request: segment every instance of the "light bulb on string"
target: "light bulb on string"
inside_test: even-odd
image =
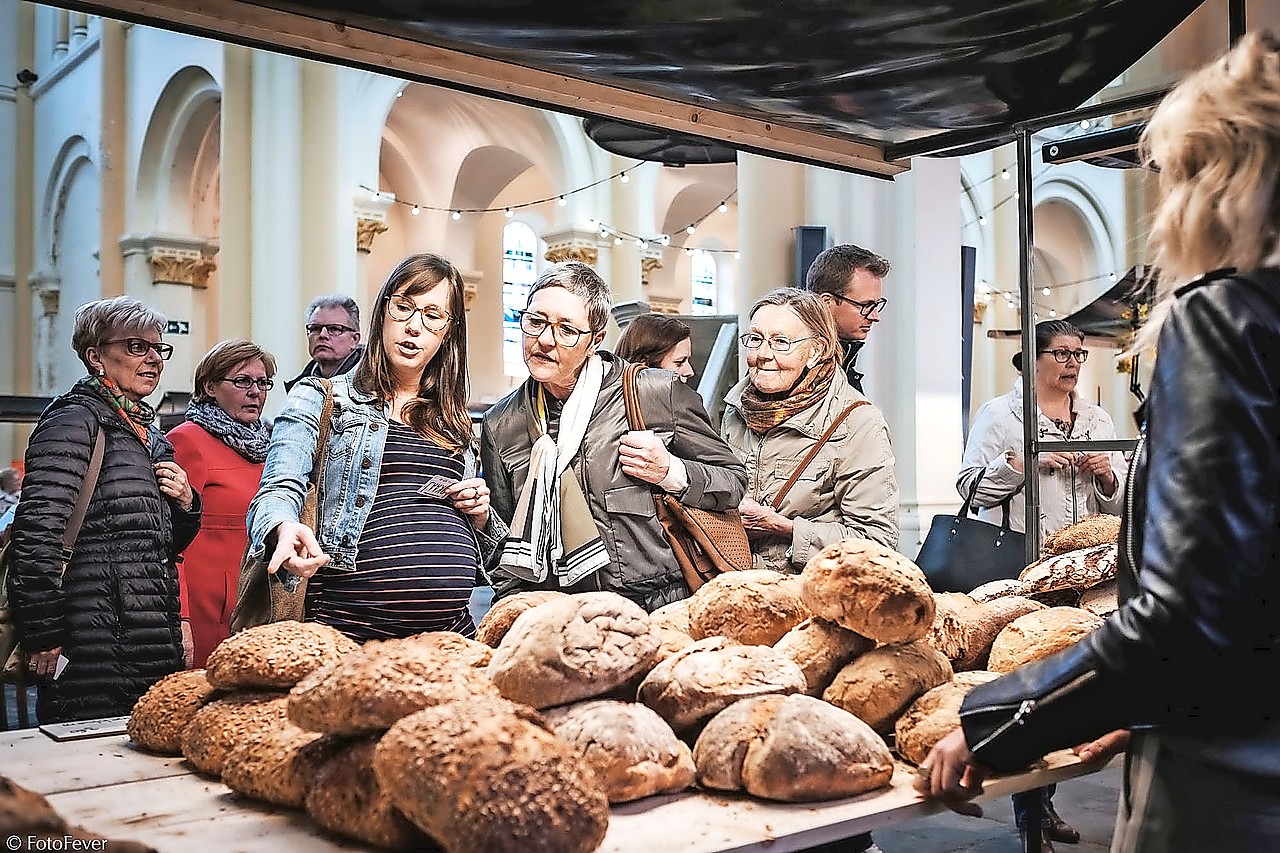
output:
[[[454,210],[451,215],[453,220],[457,221],[461,219],[461,211]]]
[[[618,246],[622,245],[623,241],[619,235],[614,238],[614,246]]]
[[[567,205],[567,198],[563,195],[558,196],[558,206],[563,207]]]
[[[728,207],[725,202],[721,202],[717,209],[719,213],[723,214],[728,212]]]
[[[686,234],[691,235],[695,233],[696,229],[694,224],[689,224],[685,230]]]
[[[510,208],[505,208],[505,217],[509,219],[513,217],[513,210]]]
[[[1052,318],[1056,317],[1056,310],[1052,309],[1050,309],[1048,313],[1048,317]]]
[[[690,247],[685,247],[684,251],[687,256],[692,256],[694,253],[694,249]]]
[[[629,177],[624,170],[620,175],[620,182],[624,184],[629,183]]]
[[[1001,170],[1000,176],[1003,180],[1007,180],[1011,179],[1011,174],[1007,168]]]
[[[420,215],[421,211],[420,207],[416,204],[412,206],[411,214],[415,216]]]
[[[659,240],[660,244],[665,247],[670,245],[670,236],[666,234],[662,234]]]
[[[635,242],[637,247],[638,248],[643,249],[645,246],[645,240],[637,238]]]
[[[733,254],[735,259],[740,259],[741,255],[739,251],[735,251]]]
[[[981,225],[986,225],[987,221],[986,217],[980,215],[978,218],[978,223]]]
[[[1042,294],[1046,296],[1048,296],[1051,294],[1051,290],[1048,286],[1042,288]]]
[[[1113,272],[1111,273],[1110,273],[1108,277],[1110,282],[1116,282],[1118,278],[1116,274]]]

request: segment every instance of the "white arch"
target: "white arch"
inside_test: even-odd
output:
[[[73,176],[79,169],[86,165],[96,168],[92,150],[84,137],[77,135],[66,139],[54,159],[49,174],[41,206],[42,242],[42,254],[52,270],[57,268],[56,248],[56,232],[63,199]]]
[[[1090,188],[1071,177],[1052,177],[1035,185],[1034,194],[1036,208],[1052,203],[1061,203],[1071,208],[1085,226],[1091,240],[1097,267],[1094,273],[1118,271],[1121,254],[1117,239],[1118,229],[1112,225],[1108,211]]]
[[[221,89],[206,69],[196,66],[187,66],[174,73],[162,91],[150,118],[140,152],[137,185],[138,189],[135,227],[144,232],[159,230],[190,233],[194,231],[192,188],[197,168],[208,170],[219,165],[202,156],[202,147],[209,138],[211,125],[220,120]]]

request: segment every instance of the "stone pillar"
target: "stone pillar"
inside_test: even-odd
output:
[[[338,79],[341,69],[333,65],[306,60],[296,60],[299,64],[301,111],[298,117],[299,131],[303,143],[295,153],[301,153],[297,167],[300,174],[297,216],[301,232],[299,263],[301,271],[301,303],[298,324],[301,329],[301,308],[314,297],[334,293],[359,298],[357,271],[359,253],[358,230],[353,236],[354,218],[349,204],[351,185],[343,180],[338,141],[343,132]],[[386,228],[384,207],[381,221],[374,230],[374,236]],[[370,236],[364,253],[372,244]]]
[[[252,50],[226,43],[223,47],[224,90],[222,95],[220,142],[221,161],[219,285],[216,296],[216,317],[210,318],[225,338],[253,338],[252,296],[254,289],[253,268],[253,212],[252,187],[253,93],[254,83]],[[277,341],[272,341],[268,348],[276,357],[283,354]]]
[[[882,247],[876,249],[894,263],[885,285],[892,298],[881,322],[873,328],[867,347],[877,355],[868,365],[870,396],[885,414],[891,430],[900,489],[900,551],[913,558],[934,514],[953,511],[960,502],[954,485],[962,454],[960,345],[962,323],[972,323],[972,317],[961,317],[960,278],[960,208],[956,201],[960,181],[958,162],[947,159],[915,158],[910,172],[896,177],[892,193],[886,195],[879,219],[893,229]]]
[[[124,260],[116,244],[126,232],[126,217],[128,177],[127,150],[127,64],[124,23],[103,17],[101,21],[101,109],[100,172],[101,180],[99,262],[101,295],[106,297],[125,293]],[[144,300],[148,294],[139,294]]]
[[[790,282],[794,261],[793,228],[804,223],[804,166],[747,153],[741,151],[738,156],[739,247],[740,261],[738,268],[738,308],[743,319],[753,303],[766,292]]]

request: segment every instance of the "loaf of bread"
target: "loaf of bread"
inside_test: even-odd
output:
[[[373,764],[380,785],[401,812],[451,853],[587,853],[602,843],[609,819],[609,800],[587,761],[548,729],[543,718],[529,707],[499,699],[485,698],[426,709],[400,720],[378,741]]]
[[[960,593],[935,593],[936,614],[926,641],[945,655],[956,672],[984,668],[994,638],[1009,622],[1029,612],[1046,608],[1044,604],[1019,596],[1005,596],[979,604],[968,596]]]
[[[533,590],[515,593],[495,601],[477,625],[476,640],[492,647],[496,648],[519,615],[531,608],[550,601],[567,598],[567,593],[551,590]]]
[[[790,802],[830,800],[856,795],[890,785],[894,767],[892,756],[883,739],[858,718],[817,698],[800,694],[759,696],[738,701],[713,717],[697,738],[693,754],[700,784],[717,790],[742,790],[761,798]]]
[[[805,676],[807,686],[805,692],[811,696],[820,696],[839,670],[856,657],[874,648],[875,642],[825,619],[811,617],[793,628],[774,644],[774,649],[784,654],[797,664]]]
[[[449,631],[433,631],[414,635],[405,639],[425,649],[439,652],[445,656],[453,659],[457,662],[481,671],[486,671],[492,657],[493,649],[485,643],[470,639],[458,633]]]
[[[691,730],[739,699],[766,694],[785,694],[803,692],[807,686],[804,674],[796,663],[782,653],[768,646],[751,646],[736,644],[722,637],[709,637],[698,641],[655,666],[641,684],[638,693],[639,700],[654,710],[679,734]]]
[[[287,722],[281,726],[252,732],[228,751],[221,772],[222,781],[234,791],[255,800],[293,808],[302,808],[307,791],[313,782],[322,760],[335,750],[336,739],[304,730]],[[319,749],[307,749],[319,741]]]
[[[1106,543],[1088,548],[1042,558],[1031,564],[1020,574],[1019,579],[1022,583],[1022,595],[1029,596],[1067,590],[1080,591],[1116,579],[1117,547],[1115,543]]]
[[[990,581],[975,588],[967,593],[968,597],[977,603],[981,603],[1002,597],[1011,596],[1021,596],[1023,592],[1023,585],[1017,578],[1003,578]]]
[[[1083,591],[1079,607],[1100,617],[1105,618],[1119,608],[1118,582],[1113,580]]]
[[[904,556],[883,545],[863,539],[848,539],[825,548],[810,560],[801,574],[803,600],[813,615],[825,619],[879,643],[899,643],[919,639],[927,633],[934,617],[933,594],[922,571]]]
[[[650,620],[661,629],[665,627],[687,635],[692,633],[689,611],[692,602],[691,598],[684,598],[659,607],[650,613]]]
[[[1000,677],[997,673],[981,670],[958,673],[954,678],[925,692],[913,701],[895,723],[895,749],[902,758],[917,765],[924,761],[936,743],[944,736],[960,726],[960,708],[964,698],[973,687]]]
[[[131,740],[145,750],[164,755],[176,756],[181,754],[183,733],[194,714],[206,703],[220,694],[208,681],[203,669],[178,671],[159,680],[140,697],[135,704],[125,730]]]
[[[209,654],[206,665],[208,680],[214,687],[225,690],[262,689],[287,689],[315,670],[359,648],[359,644],[333,628],[319,623],[287,620],[248,628],[225,639]]]
[[[722,573],[705,584],[691,597],[688,610],[691,635],[695,640],[718,635],[746,645],[773,645],[789,630],[810,615],[800,596],[800,584],[797,577],[766,569],[756,569]]]
[[[435,849],[435,843],[397,809],[381,786],[372,767],[377,737],[367,737],[353,741],[324,740],[338,744],[333,754],[320,764],[305,798],[306,812],[319,826],[335,834],[390,850]]]
[[[553,708],[544,712],[546,720],[556,735],[569,744],[588,761],[611,803],[626,802],[657,794],[676,793],[689,788],[695,782],[695,769],[689,747],[677,738],[670,726],[655,712],[642,704],[609,700],[591,700]]]
[[[499,693],[483,672],[471,665],[465,655],[452,653],[427,635],[417,635],[409,638],[367,642],[364,646],[335,663],[316,671],[295,686],[288,695],[288,717],[301,728],[329,734],[353,736],[382,731],[407,714],[438,704]]]
[[[614,592],[589,592],[549,602],[521,613],[496,649],[488,668],[488,676],[505,697],[540,709],[601,696],[627,683],[652,663],[661,643],[660,635],[642,607]]]
[[[853,714],[883,735],[891,732],[896,721],[914,699],[926,691],[951,679],[953,671],[947,657],[923,640],[882,646],[863,654],[841,669],[823,693],[823,699]]]
[[[1010,622],[997,636],[992,645],[987,668],[994,672],[1005,673],[1025,664],[1047,657],[1073,644],[1090,633],[1104,621],[1099,616],[1076,607],[1052,607],[1026,614]]]
[[[1117,545],[1121,520],[1119,516],[1107,514],[1094,514],[1067,526],[1046,536],[1041,548],[1041,556],[1052,556],[1105,544]]]
[[[254,693],[235,693],[209,702],[195,712],[183,733],[182,754],[199,772],[215,777],[220,777],[225,759],[232,749],[255,732],[283,727],[287,721],[287,700],[285,694],[276,692],[258,692]]]

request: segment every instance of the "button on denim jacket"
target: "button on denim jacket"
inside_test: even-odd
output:
[[[315,531],[321,550],[331,557],[330,566],[342,571],[355,568],[358,541],[376,493],[388,426],[387,417],[375,399],[354,388],[348,376],[332,378],[333,395],[332,425],[319,486],[319,529]],[[282,521],[298,522],[306,494],[318,432],[325,392],[317,379],[309,377],[300,381],[291,392],[288,405],[275,422],[259,488],[247,511],[247,525],[254,558],[261,558],[266,550],[266,539]],[[483,566],[507,534],[505,523],[492,511],[485,530],[473,530]],[[470,446],[463,453],[463,479],[477,476],[477,455]]]

